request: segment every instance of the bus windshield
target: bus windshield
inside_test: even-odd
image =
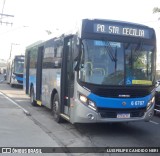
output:
[[[110,41],[98,40],[84,39],[82,42],[82,53],[80,62],[79,73],[79,80],[83,82],[101,85],[152,85],[153,79],[154,77],[153,73],[154,60],[153,62],[154,55],[153,57],[154,51],[154,46],[149,45],[142,43],[144,42],[138,43],[134,43],[114,42]]]
[[[24,60],[15,60],[14,65],[14,72],[17,73],[23,73],[24,67]]]

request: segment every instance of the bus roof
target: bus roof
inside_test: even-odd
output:
[[[39,40],[39,41],[33,43],[26,47],[26,49],[28,49],[40,44],[44,42],[43,40]]]

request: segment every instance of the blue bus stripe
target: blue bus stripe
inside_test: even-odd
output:
[[[101,97],[96,95],[92,93],[87,97],[94,102],[95,102],[97,107],[108,108],[124,108],[122,109],[127,108],[139,108],[146,107],[148,103],[152,96],[150,95],[144,97],[136,98],[117,98]],[[124,107],[124,103],[125,101],[126,105]]]
[[[16,79],[19,81],[23,81],[23,78],[16,76]]]

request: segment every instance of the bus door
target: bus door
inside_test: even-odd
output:
[[[26,68],[26,85],[25,83],[26,87],[26,94],[29,94],[29,76],[30,62],[30,52],[29,50],[26,54],[25,66]]]
[[[74,89],[74,77],[73,60],[72,58],[73,54],[73,36],[69,36],[71,37],[66,37],[64,40],[64,47],[62,59],[62,63],[61,80],[61,102],[60,111],[65,114],[69,116],[70,112],[70,107],[71,101],[73,97]]]
[[[43,55],[44,47],[42,46],[43,47],[39,47],[38,50],[37,64],[36,79],[36,100],[42,101],[41,100],[41,96],[42,82],[42,65]]]

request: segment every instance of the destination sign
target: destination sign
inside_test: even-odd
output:
[[[94,24],[94,32],[99,33],[109,34],[118,35],[129,36],[143,38],[149,38],[149,30],[136,27],[127,26],[123,26],[114,24]]]

